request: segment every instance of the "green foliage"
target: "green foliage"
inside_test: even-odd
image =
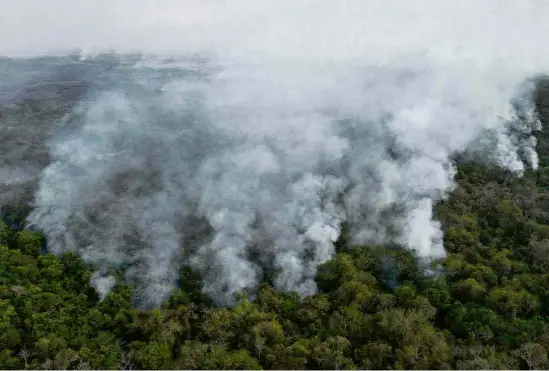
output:
[[[447,257],[432,263],[436,274],[424,275],[426,266],[405,250],[390,246],[346,246],[347,229],[338,244],[335,257],[318,268],[317,281],[319,293],[301,300],[296,293],[281,293],[267,284],[258,288],[251,301],[243,294],[234,308],[218,308],[203,294],[201,275],[187,266],[181,272],[179,290],[159,309],[139,310],[133,306],[131,286],[119,285],[101,301],[90,284],[91,270],[75,252],[57,256],[40,252],[45,242],[42,234],[29,231],[12,231],[0,220],[0,369],[90,369],[453,369],[532,369],[549,367],[549,164],[549,132],[543,132],[538,147],[542,166],[536,173],[527,172],[521,180],[494,168],[473,163],[460,163],[457,178],[459,185],[449,199],[438,204],[435,211],[444,228]],[[22,219],[19,213],[5,220]]]
[[[23,253],[32,256],[37,257],[40,253],[40,249],[44,242],[44,237],[42,234],[24,230],[17,233],[15,237],[15,243],[18,249]]]
[[[11,232],[6,224],[6,223],[1,220],[0,221],[0,245],[7,245],[10,238]]]

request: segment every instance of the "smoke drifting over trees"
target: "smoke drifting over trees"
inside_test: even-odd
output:
[[[0,140],[0,207],[32,199],[28,224],[44,231],[51,252],[76,250],[97,269],[91,281],[104,296],[115,283],[114,271],[123,267],[127,281],[137,284],[140,304],[157,307],[176,285],[181,264],[189,264],[205,273],[205,291],[222,304],[231,304],[233,292],[255,288],[268,268],[276,270],[275,287],[308,295],[315,292],[316,266],[331,259],[344,222],[349,228],[349,243],[391,243],[416,252],[417,257],[428,261],[445,255],[440,226],[431,209],[454,188],[454,154],[466,152],[520,174],[528,167],[537,168],[534,131],[542,129],[533,108],[534,77],[546,69],[541,37],[549,28],[535,13],[544,3],[484,2],[426,2],[420,9],[406,10],[401,0],[390,3],[350,2],[344,7],[327,1],[281,2],[167,2],[162,9],[137,1],[79,3],[60,1],[33,4],[42,11],[31,16],[26,34],[8,18],[29,15],[30,3],[8,5],[10,17],[0,16],[12,38],[0,41],[0,52],[9,57],[0,61],[7,76],[0,80],[1,127],[5,135]],[[68,15],[50,28],[58,5]],[[13,191],[13,185],[28,190],[30,197]]]

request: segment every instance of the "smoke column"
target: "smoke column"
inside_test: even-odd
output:
[[[221,304],[232,304],[232,292],[256,288],[267,268],[276,270],[276,288],[314,294],[316,267],[331,258],[343,222],[350,227],[351,243],[396,243],[426,260],[445,256],[440,225],[433,217],[433,205],[455,188],[453,154],[468,151],[519,174],[538,165],[533,132],[542,129],[533,109],[531,78],[547,71],[549,56],[543,37],[549,33],[549,5],[544,1],[417,1],[413,7],[406,1],[265,1],[121,0],[117,1],[19,0],[6,5],[0,17],[0,66],[0,125],[9,138],[0,139],[0,208],[21,198],[16,189],[29,189],[33,197],[27,225],[44,230],[53,253],[75,250],[96,268],[92,282],[103,297],[115,285],[114,271],[122,267],[127,281],[135,284],[139,304],[148,307],[160,305],[176,287],[180,265],[189,264],[205,273],[205,291]]]

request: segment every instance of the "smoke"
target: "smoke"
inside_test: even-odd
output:
[[[177,285],[179,266],[189,264],[205,273],[205,291],[221,304],[231,304],[233,291],[254,289],[262,279],[266,269],[276,269],[275,285],[282,290],[295,290],[304,295],[315,293],[316,266],[332,258],[342,223],[349,225],[351,243],[394,243],[415,252],[418,258],[427,260],[444,256],[441,227],[433,217],[432,206],[455,187],[452,155],[468,150],[519,174],[538,165],[533,132],[541,128],[532,104],[534,85],[529,79],[545,71],[548,54],[541,38],[549,29],[543,16],[549,9],[545,2],[472,1],[421,1],[411,8],[408,2],[349,1],[342,4],[326,1],[159,1],[56,1],[21,0],[10,3],[0,17],[5,38],[0,36],[0,53],[14,58],[3,61],[6,73],[0,77],[1,126],[18,142],[0,140],[0,201],[14,199],[8,185],[28,180],[35,185],[33,208],[27,222],[45,231],[49,249],[56,253],[75,249],[97,269],[91,281],[103,296],[113,287],[116,272],[122,268],[126,280],[136,285],[139,304],[157,307]],[[38,97],[31,87],[38,86],[48,94]],[[66,95],[58,94],[60,86],[68,86]]]

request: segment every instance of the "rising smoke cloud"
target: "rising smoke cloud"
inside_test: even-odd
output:
[[[103,296],[114,286],[113,268],[125,267],[125,279],[136,284],[139,304],[157,307],[177,285],[178,267],[187,262],[205,273],[205,291],[222,304],[231,304],[233,291],[253,289],[261,280],[265,266],[277,270],[275,285],[281,290],[295,290],[305,296],[315,292],[316,267],[331,258],[343,222],[349,225],[352,243],[395,243],[414,251],[421,260],[444,256],[440,224],[433,218],[432,206],[455,187],[452,154],[469,150],[517,173],[537,166],[533,131],[541,129],[533,108],[531,77],[546,72],[549,54],[541,38],[549,31],[545,18],[549,9],[545,1],[419,1],[412,7],[408,1],[250,1],[105,1],[13,1],[0,16],[4,37],[0,37],[1,55],[32,57],[77,53],[80,58],[51,59],[58,71],[76,67],[75,75],[56,77],[57,82],[80,81],[70,105],[51,113],[52,120],[35,129],[25,118],[8,125],[14,136],[25,132],[39,150],[23,157],[20,147],[1,142],[0,176],[3,186],[39,178],[28,223],[45,231],[51,251],[78,250],[96,269],[92,282]],[[2,76],[1,92],[23,89],[44,78],[33,74],[14,82]],[[45,108],[69,99],[58,95],[42,99]],[[27,59],[9,60],[11,72],[18,63],[32,63]],[[17,106],[14,96],[3,94],[4,100]],[[46,69],[46,76],[60,76]],[[45,152],[48,162],[38,161]]]

